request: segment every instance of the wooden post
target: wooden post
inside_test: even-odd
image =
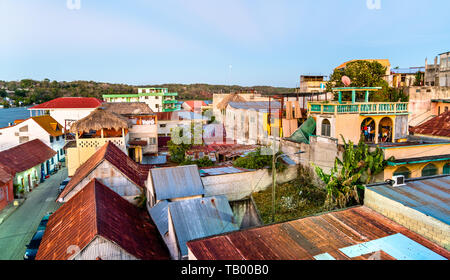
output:
[[[352,103],[354,104],[356,101],[356,91],[354,90],[352,90]]]
[[[340,90],[338,93],[339,95],[338,100],[339,104],[342,104],[342,93]]]
[[[369,92],[367,89],[365,96],[365,102],[368,103],[369,101]]]

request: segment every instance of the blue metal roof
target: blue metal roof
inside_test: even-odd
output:
[[[169,203],[166,199],[162,201],[158,202],[154,207],[149,210],[151,217],[161,235],[163,235],[168,232],[168,207]]]
[[[231,208],[227,199],[225,196],[216,196],[210,197],[184,200],[170,203],[169,208],[177,238],[178,244],[183,257],[188,254],[186,242],[193,240],[232,231],[239,230],[239,227],[236,222]]]
[[[155,190],[157,200],[162,200],[187,197],[201,195],[205,194],[204,188],[199,173],[197,165],[188,165],[186,166],[182,166],[152,169],[150,170],[152,178],[154,190]]]
[[[407,181],[405,186],[394,187],[384,184],[373,186],[368,186],[370,190],[420,212],[450,225],[450,176],[436,176],[429,178],[411,179]]]

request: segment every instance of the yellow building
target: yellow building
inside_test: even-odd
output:
[[[86,117],[72,124],[70,132],[75,133],[75,140],[66,145],[67,151],[67,160],[68,176],[73,176],[78,167],[88,160],[95,152],[109,142],[113,143],[118,147],[127,155],[127,149],[129,120],[126,118],[108,111],[99,108]]]
[[[391,72],[391,65],[389,59],[354,59],[356,60],[352,60],[345,62],[334,69],[336,70],[340,69],[344,69],[347,65],[348,63],[356,61],[361,61],[376,62],[380,63],[383,67],[386,67],[386,71],[385,75],[386,77],[390,76]]]
[[[359,142],[361,138],[372,147],[378,146],[383,150],[385,159],[395,158],[389,161],[383,173],[377,175],[377,181],[383,181],[397,175],[403,175],[408,178],[428,176],[450,173],[450,141],[443,139],[443,135],[423,135],[428,130],[424,127],[416,132],[421,133],[420,137],[408,135],[408,103],[400,102],[369,102],[369,92],[378,90],[380,88],[337,88],[333,90],[339,93],[339,102],[309,102],[308,107],[308,115],[316,120],[316,136],[321,137],[337,138],[338,144],[342,144],[341,134],[346,141],[350,140],[355,144]],[[428,121],[436,126],[427,129],[440,134],[438,127],[448,131],[445,127],[449,123],[450,112]],[[352,91],[352,101],[342,101],[342,91]],[[364,102],[356,102],[357,92],[364,92]],[[424,123],[425,127],[431,125]],[[442,124],[436,122],[440,120]]]
[[[341,134],[347,140],[358,143],[362,136],[367,143],[398,142],[404,141],[407,137],[408,111],[408,102],[369,102],[369,92],[376,92],[382,88],[376,87],[369,87],[365,88],[337,88],[332,90],[339,94],[339,101],[323,102],[308,102],[308,114],[316,120],[316,134],[322,136],[336,138],[342,145]],[[342,91],[352,91],[352,101],[342,101]],[[364,93],[364,102],[356,102],[357,93]]]

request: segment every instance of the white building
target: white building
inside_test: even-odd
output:
[[[234,140],[239,144],[267,144],[270,136],[271,126],[268,122],[269,102],[265,101],[261,101],[257,102],[229,102],[226,110],[225,123],[225,127],[227,138]],[[280,107],[280,102],[271,102],[270,107],[275,117]],[[272,127],[278,127],[278,118],[271,119]]]
[[[111,103],[121,102],[119,103],[141,102],[146,103],[150,107],[153,112],[170,112],[179,110],[180,108],[176,99],[179,93],[173,93],[169,92],[167,88],[139,88],[137,94],[109,94],[103,95],[103,99],[107,102],[113,102]]]
[[[62,125],[58,123],[55,119],[50,116],[35,116],[22,121],[16,121],[16,124],[8,127],[0,128],[0,151],[6,150],[26,142],[38,139],[54,150],[57,154],[49,161],[50,163],[49,170],[53,170],[57,164],[65,158],[65,154],[63,148],[65,144],[63,129]]]
[[[87,97],[60,97],[52,100],[35,106],[28,109],[30,112],[30,116],[50,115],[52,117],[66,129],[69,129],[72,123],[81,119],[87,116],[94,110],[102,105],[102,103],[99,99],[95,98]]]

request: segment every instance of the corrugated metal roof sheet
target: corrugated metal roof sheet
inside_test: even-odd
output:
[[[202,195],[205,193],[202,181],[199,174],[198,167],[195,165],[188,165],[186,166],[182,166],[161,168],[151,169],[151,175],[157,200],[162,200]]]
[[[14,172],[16,173],[24,171],[43,163],[53,157],[57,153],[39,139],[36,139],[31,141],[24,143],[7,150],[0,152],[0,163],[6,166]]]
[[[236,109],[244,109],[248,110],[251,109],[259,111],[264,111],[264,112],[269,110],[269,101],[249,101],[245,102],[229,102],[228,105]],[[271,103],[270,101],[270,108],[274,110],[276,109],[280,109],[282,104],[276,101],[272,101]]]
[[[141,210],[124,199],[94,178],[89,184],[51,215],[36,258],[38,260],[69,260],[73,252],[67,249],[71,246],[76,246],[82,250],[98,235],[116,244],[124,250],[139,259],[148,260],[169,260],[169,254],[154,225],[148,222],[149,217],[146,212]]]
[[[303,260],[326,259],[348,260],[357,259],[367,259],[378,256],[383,259],[406,259],[410,260],[423,259],[450,259],[450,252],[376,212],[366,207],[362,206],[305,218],[293,221],[244,230],[188,242],[188,247],[196,258],[200,260]]]
[[[368,186],[370,190],[413,209],[439,220],[447,224],[450,224],[450,176],[438,176],[428,179],[424,178],[407,180],[406,185],[404,186],[395,187],[385,184],[374,186]]]
[[[183,256],[187,255],[187,249],[186,242],[191,240],[205,237],[228,232],[238,230],[239,228],[235,221],[231,208],[226,197],[224,196],[216,196],[214,197],[210,197],[186,200],[174,202],[169,204],[169,210],[174,226],[180,250]]]
[[[96,168],[105,160],[106,160],[118,169],[126,177],[142,189],[146,187],[144,182],[148,179],[149,166],[143,165],[135,162],[129,157],[119,148],[113,142],[108,142],[91,156],[91,157],[78,168],[68,184],[57,198],[63,198]]]
[[[168,210],[169,202],[166,200],[164,200],[159,202],[153,207],[149,210],[151,217],[153,221],[156,225],[161,235],[163,235],[168,232]]]
[[[410,129],[411,132],[418,134],[434,136],[445,137],[450,137],[450,111],[447,111],[417,126]]]
[[[250,171],[241,168],[237,168],[232,166],[226,166],[222,167],[206,168],[200,169],[200,174],[202,177],[205,176],[211,176],[228,174],[232,174],[245,172]]]

